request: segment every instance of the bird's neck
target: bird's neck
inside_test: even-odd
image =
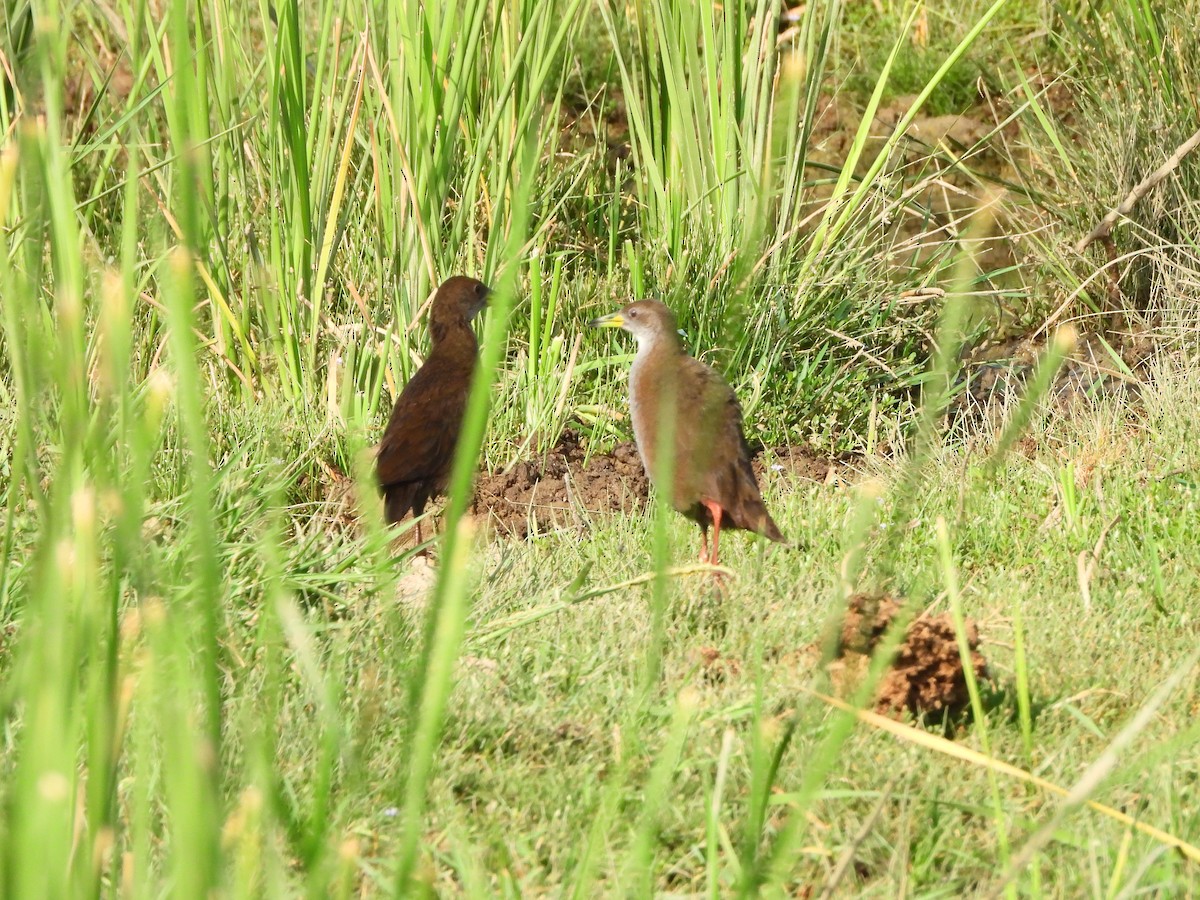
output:
[[[478,350],[478,344],[475,334],[467,321],[461,318],[444,319],[430,322],[431,352],[437,350],[448,350],[469,351],[473,356]]]
[[[682,354],[682,348],[674,335],[667,335],[659,334],[638,340],[633,366],[638,368],[657,367],[674,359]]]
[[[629,374],[631,399],[637,405],[639,396],[659,396],[665,386],[665,382],[674,378],[677,370],[676,360],[683,354],[677,340],[659,335],[653,338],[640,340]]]

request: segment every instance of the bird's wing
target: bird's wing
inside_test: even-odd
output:
[[[751,451],[744,435],[742,409],[732,389],[716,371],[696,360],[690,360],[685,369],[680,389],[683,410],[692,410],[689,414],[698,416],[701,427],[693,430],[698,436],[694,446],[681,449],[681,458],[697,461],[692,483],[698,495],[717,501],[727,513],[731,525],[761,533],[774,540],[784,539],[765,507],[751,463]]]
[[[703,477],[731,459],[746,454],[741,428],[742,419],[740,406],[732,389],[715,370],[696,359],[687,357],[681,367],[678,388],[678,408],[683,419],[677,426],[678,462],[682,475],[689,469],[694,470],[694,485],[701,491],[707,479]]]
[[[727,427],[732,424],[739,436],[742,418],[740,405],[732,389],[715,369],[692,357],[685,357],[678,388],[678,404],[682,414],[700,426],[697,433],[709,438],[724,437]]]
[[[435,477],[449,467],[460,430],[470,384],[471,368],[443,361],[435,355],[431,356],[405,387],[398,398],[378,450],[377,477],[382,486]]]

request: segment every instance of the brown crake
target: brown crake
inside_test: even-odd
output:
[[[454,276],[440,284],[429,311],[430,352],[422,366],[406,385],[396,401],[377,453],[376,475],[385,500],[385,518],[388,523],[399,522],[409,511],[420,516],[429,499],[446,490],[478,355],[478,343],[470,322],[485,305],[491,289],[478,280],[464,276]]]
[[[659,301],[639,300],[612,314],[591,321],[593,327],[619,327],[633,334],[639,346],[629,376],[630,405],[635,439],[648,475],[660,491],[665,491],[674,509],[700,524],[702,535],[701,560],[717,563],[719,534],[722,528],[750,530],[777,542],[787,542],[765,507],[750,461],[750,451],[743,433],[741,408],[731,388],[715,370],[683,352],[673,313]],[[671,460],[671,485],[664,485],[665,468],[660,461],[660,430],[665,408],[674,410],[673,456]],[[708,552],[707,530],[712,524],[714,531],[711,557]]]

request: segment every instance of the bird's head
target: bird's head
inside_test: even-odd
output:
[[[476,279],[465,276],[453,276],[442,283],[434,299],[432,313],[435,319],[444,319],[461,317],[469,322],[486,306],[491,290],[484,284]]]
[[[632,334],[640,345],[653,345],[668,340],[672,343],[678,343],[678,334],[675,315],[665,304],[655,300],[638,300],[628,305],[618,312],[596,318],[588,324],[592,327],[621,328]]]

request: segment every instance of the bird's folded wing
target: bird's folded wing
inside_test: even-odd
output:
[[[469,371],[465,379],[451,379],[452,383],[438,377],[438,371],[427,363],[405,388],[394,411],[378,451],[377,474],[380,485],[387,485],[434,477],[449,470],[461,425],[469,383]]]
[[[707,466],[714,475],[725,472],[729,468],[748,473],[753,481],[749,447],[744,435],[742,408],[733,390],[715,370],[690,358],[681,387],[682,398],[681,409],[685,409],[696,424],[694,428],[701,435],[693,452],[707,460]]]
[[[741,447],[741,409],[733,390],[714,369],[695,359],[688,357],[682,369],[680,383],[678,408],[689,423],[691,428],[704,443],[715,441],[731,447]],[[735,434],[737,440],[730,440]]]

